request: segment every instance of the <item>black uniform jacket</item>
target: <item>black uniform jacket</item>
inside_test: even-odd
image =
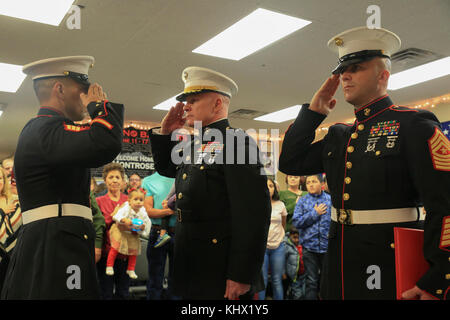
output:
[[[202,137],[194,136],[192,140],[181,142],[172,142],[170,136],[150,133],[151,145],[157,171],[162,175],[176,178],[175,185],[177,196],[176,204],[178,216],[175,240],[174,275],[174,289],[177,295],[190,299],[223,299],[227,279],[256,286],[261,281],[261,270],[266,244],[271,212],[271,204],[267,184],[267,180],[260,163],[255,142],[239,129],[235,130],[230,128],[226,118],[202,128]],[[182,163],[175,157],[182,157]]]
[[[26,124],[20,135],[15,155],[14,168],[20,204],[24,214],[29,210],[52,204],[75,204],[90,207],[89,189],[90,181],[90,168],[100,166],[112,161],[121,150],[123,130],[123,105],[103,101],[88,104],[88,110],[93,120],[89,125],[76,125],[57,110],[50,107],[41,107],[37,116]],[[94,253],[95,232],[91,221],[78,217],[56,217],[32,222],[23,226],[9,266],[2,294],[2,298],[15,299],[66,299],[70,298],[81,299],[98,298],[98,289],[95,266]],[[76,279],[78,270],[81,277]]]
[[[450,268],[449,252],[450,206],[450,143],[441,130],[439,120],[430,112],[395,105],[387,95],[377,99],[355,111],[356,121],[352,124],[336,124],[330,127],[326,136],[321,140],[313,143],[316,129],[326,117],[308,109],[308,104],[304,105],[292,126],[287,130],[282,147],[279,165],[280,171],[292,175],[304,175],[325,172],[332,199],[333,206],[338,209],[369,210],[417,207],[423,204],[426,210],[426,217],[424,225],[424,255],[430,265],[428,272],[417,282],[418,287],[441,299],[449,296]],[[333,298],[395,298],[395,286],[394,251],[389,245],[393,242],[392,227],[397,226],[412,226],[407,224],[381,226],[377,225],[342,225],[332,222],[330,229],[330,259],[328,267],[337,273],[329,273],[328,285],[333,286],[332,282],[340,283],[333,288],[340,292],[329,294]],[[378,260],[392,259],[384,269],[390,269],[394,274],[383,279],[389,279],[389,283],[382,283],[380,292],[388,289],[389,293],[378,295],[363,289],[365,283],[352,291],[352,281],[362,281],[354,278],[367,276],[364,270],[354,271],[352,275],[348,273],[361,257],[355,250],[366,251],[368,264],[376,264]],[[346,278],[352,279],[345,283]],[[352,248],[353,252],[346,250]]]

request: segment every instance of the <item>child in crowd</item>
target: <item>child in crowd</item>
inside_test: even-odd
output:
[[[271,200],[272,208],[271,219],[269,228],[265,255],[262,270],[265,288],[258,293],[259,300],[265,300],[266,296],[266,290],[268,283],[269,268],[271,277],[273,296],[273,300],[283,300],[283,292],[282,277],[285,271],[285,244],[283,241],[285,234],[285,228],[287,212],[284,203],[279,200],[279,195],[273,179],[267,178],[267,184]]]
[[[123,204],[113,216],[113,220],[117,223],[113,224],[110,230],[111,248],[108,255],[106,266],[106,274],[111,276],[115,274],[113,268],[116,257],[118,253],[128,255],[128,262],[127,273],[131,279],[137,279],[135,268],[137,256],[141,253],[141,244],[139,234],[145,236],[149,234],[151,227],[151,222],[143,205],[146,191],[142,189],[135,189],[133,188],[129,190],[128,201]],[[132,227],[132,231],[123,231],[118,228],[118,223]],[[133,219],[138,219],[142,220],[142,224],[139,226],[133,223]]]
[[[287,293],[286,297],[290,300],[301,300],[304,298],[305,286],[305,280],[304,282],[305,274],[303,260],[302,247],[299,243],[299,231],[293,227],[291,227],[285,238],[286,250],[286,267],[285,271],[287,278]]]
[[[323,260],[328,248],[328,236],[331,218],[331,199],[330,195],[323,191],[323,176],[319,174],[315,175],[307,176],[306,183],[308,194],[300,198],[296,205],[292,222],[293,226],[299,230],[300,240],[303,250],[303,258],[305,269],[306,278],[305,283],[305,296],[306,300],[314,300],[318,299],[318,293],[320,289],[320,275],[322,270]]]

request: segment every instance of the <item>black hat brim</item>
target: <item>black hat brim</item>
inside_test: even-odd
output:
[[[342,74],[348,66],[358,63],[368,61],[376,57],[390,58],[389,56],[384,54],[381,50],[365,50],[358,52],[350,54],[349,54],[341,58],[340,61],[339,65],[332,71],[332,74]]]
[[[230,96],[222,92],[216,91],[217,90],[205,89],[201,89],[203,90],[198,90],[190,92],[184,93],[184,92],[176,97],[176,100],[182,102],[186,101],[187,97],[191,95],[203,93],[208,92],[213,92],[221,94],[230,98],[231,98]]]

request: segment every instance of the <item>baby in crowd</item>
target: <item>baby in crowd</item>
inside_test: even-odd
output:
[[[106,267],[106,274],[112,276],[114,272],[113,266],[118,253],[128,256],[128,266],[126,271],[130,278],[137,279],[135,268],[137,256],[141,253],[141,246],[140,235],[145,237],[149,234],[151,227],[151,222],[143,205],[146,191],[142,189],[133,189],[129,189],[128,201],[113,214],[113,219],[116,223],[112,225],[110,230],[111,248],[108,255]],[[131,227],[131,231],[121,230],[117,224],[123,224]]]

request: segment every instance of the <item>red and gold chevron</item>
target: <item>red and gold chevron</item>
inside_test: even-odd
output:
[[[110,131],[113,127],[114,126],[107,121],[105,119],[95,118],[91,123],[92,126],[95,123],[99,123],[105,126],[106,127],[107,127]]]
[[[443,250],[450,251],[450,216],[447,216],[443,218],[442,227],[441,238],[439,247]]]

